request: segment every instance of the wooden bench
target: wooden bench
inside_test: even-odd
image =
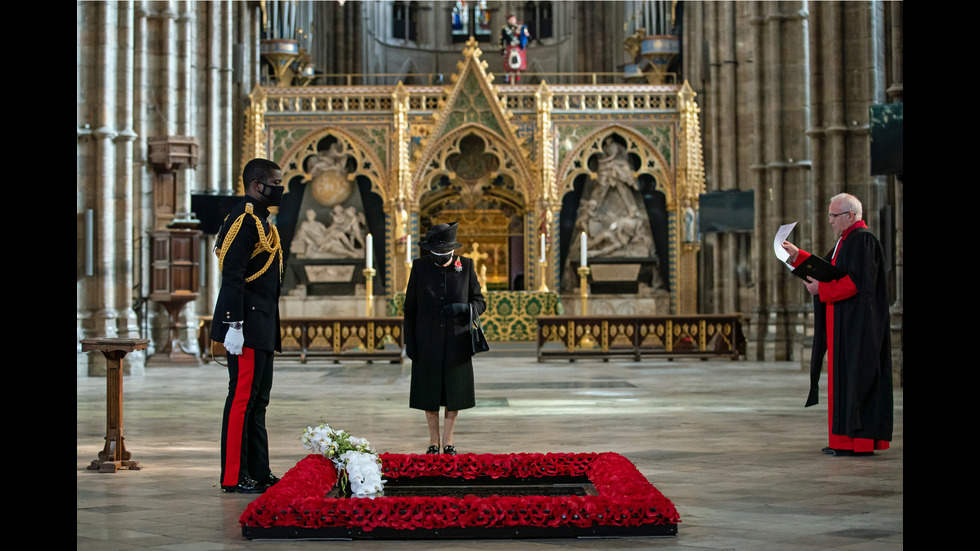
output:
[[[298,356],[304,364],[309,356],[330,358],[337,360],[386,360],[392,363],[402,363],[402,351],[404,344],[402,317],[320,317],[316,318],[280,318],[283,356]],[[210,330],[211,316],[200,317],[198,340],[204,362],[209,360],[211,351]],[[221,343],[214,343],[214,354],[223,356],[225,352]]]
[[[638,362],[643,356],[673,357],[730,357],[733,361],[745,352],[745,338],[741,330],[741,314],[706,314],[700,315],[633,316],[553,316],[543,315],[537,317],[537,358],[539,362],[548,359],[565,359],[629,357]]]

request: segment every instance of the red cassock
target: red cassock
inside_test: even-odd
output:
[[[840,241],[828,257],[832,264],[841,268],[850,275],[837,280],[819,283],[818,293],[815,297],[815,330],[811,368],[811,389],[806,406],[817,404],[817,387],[824,352],[827,356],[829,448],[865,452],[887,449],[891,439],[893,414],[890,342],[883,256],[880,245],[861,220],[845,231]],[[810,254],[801,250],[792,267],[799,266]]]

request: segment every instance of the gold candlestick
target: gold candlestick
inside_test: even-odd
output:
[[[541,266],[540,271],[541,284],[538,290],[540,292],[549,292],[549,289],[546,283],[547,277],[547,272],[548,264],[547,259],[546,255],[545,258],[539,261]]]
[[[366,267],[362,272],[365,278],[366,284],[366,317],[373,317],[373,280],[376,274],[376,270],[374,268]]]
[[[541,282],[538,292],[549,292],[549,289],[546,283],[547,279],[548,265],[547,248],[546,237],[544,233],[541,234],[540,251],[540,257],[539,262],[540,266],[539,271],[539,275]]]
[[[588,279],[591,269],[587,266],[580,266],[577,270],[580,277],[580,296],[581,300],[580,309],[580,316],[587,316],[588,308]],[[585,348],[593,348],[594,342],[590,336],[591,324],[583,320],[583,325],[586,331],[582,338],[579,342],[579,346]]]
[[[581,299],[580,316],[586,316],[588,311],[587,304],[589,294],[588,293],[588,286],[587,279],[591,271],[591,269],[587,266],[580,266],[577,270],[580,277],[580,295]]]

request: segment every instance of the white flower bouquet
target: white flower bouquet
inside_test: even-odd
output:
[[[356,497],[382,493],[385,480],[381,476],[381,461],[367,439],[355,437],[345,430],[334,430],[321,419],[321,424],[316,427],[308,427],[299,439],[305,448],[316,454],[322,454],[333,462],[338,471],[342,489],[346,490],[346,486],[349,479],[351,491]]]

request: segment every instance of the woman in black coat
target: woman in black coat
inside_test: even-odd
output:
[[[471,358],[473,353],[469,325],[471,307],[476,316],[485,311],[486,305],[471,259],[452,255],[455,249],[462,247],[456,240],[457,223],[435,225],[417,245],[431,254],[414,260],[409,280],[404,307],[404,322],[406,354],[412,361],[410,408],[425,410],[429,434],[428,454],[440,454],[440,443],[444,454],[456,455],[453,434],[458,411],[476,406]],[[444,431],[440,442],[439,408],[445,407]]]

